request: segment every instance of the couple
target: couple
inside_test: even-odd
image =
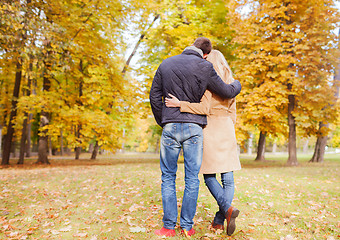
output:
[[[156,121],[163,129],[161,140],[160,157],[161,178],[162,182],[161,186],[163,209],[163,226],[160,230],[156,230],[154,234],[168,237],[176,235],[175,228],[177,220],[177,202],[175,181],[176,177],[178,156],[183,147],[185,174],[185,188],[182,203],[180,221],[181,230],[187,237],[195,234],[193,227],[199,189],[199,172],[203,173],[206,185],[218,203],[219,209],[212,223],[212,228],[224,230],[224,220],[227,220],[226,233],[231,236],[236,229],[235,220],[240,211],[231,205],[234,193],[234,184],[233,171],[241,169],[237,153],[234,125],[236,117],[236,106],[234,98],[241,91],[241,85],[239,81],[233,80],[231,71],[224,57],[219,51],[213,50],[209,39],[202,37],[196,39],[193,45],[187,48],[179,55],[168,58],[161,63],[155,74],[150,92],[150,103]],[[216,179],[216,173],[221,173],[222,187]]]

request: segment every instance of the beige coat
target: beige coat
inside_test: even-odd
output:
[[[180,108],[181,112],[188,112],[198,114],[207,115],[207,125],[203,130],[204,139],[203,144],[203,159],[200,171],[200,173],[206,174],[213,173],[220,173],[233,171],[241,169],[235,133],[234,125],[236,122],[236,103],[235,98],[223,100],[223,99],[207,90],[202,98],[200,103],[192,103],[181,101],[181,106]]]

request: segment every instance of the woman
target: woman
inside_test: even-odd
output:
[[[179,101],[175,96],[169,94],[171,98],[166,98],[165,102],[167,107],[180,107],[180,111],[196,114],[207,115],[207,125],[203,131],[204,138],[203,147],[203,158],[200,173],[203,173],[205,182],[209,190],[216,200],[219,206],[219,210],[216,214],[211,226],[216,229],[224,230],[224,221],[227,217],[227,234],[230,235],[235,231],[235,219],[240,212],[235,208],[230,206],[234,195],[234,182],[233,171],[241,169],[238,153],[234,125],[236,121],[236,103],[235,99],[222,99],[217,95],[207,90],[202,98],[200,103],[191,103],[183,101]],[[234,81],[231,70],[227,62],[222,53],[217,50],[212,50],[206,59],[213,64],[215,70],[224,82],[229,83]],[[217,172],[221,174],[221,179],[222,185],[217,181],[216,176]]]

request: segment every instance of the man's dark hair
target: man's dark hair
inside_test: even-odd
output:
[[[211,52],[212,46],[211,42],[208,38],[202,37],[200,37],[196,39],[193,45],[198,48],[202,50],[203,52],[203,54],[209,54]]]

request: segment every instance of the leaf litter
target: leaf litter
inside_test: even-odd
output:
[[[150,164],[122,165],[109,166],[73,167],[64,168],[56,167],[26,170],[6,169],[1,169],[0,196],[0,238],[17,239],[70,239],[74,238],[85,239],[155,239],[152,231],[162,227],[162,208],[160,192],[160,175],[159,166]],[[242,211],[237,219],[237,229],[234,236],[238,239],[305,239],[322,238],[330,240],[339,238],[340,221],[338,221],[340,196],[335,185],[339,178],[333,177],[332,181],[321,180],[327,171],[319,172],[320,180],[315,179],[315,186],[308,183],[312,180],[308,177],[299,177],[306,173],[304,169],[298,174],[289,172],[289,168],[277,169],[245,169],[235,174],[235,180],[236,190],[233,204]],[[205,186],[202,177],[197,212],[195,219],[195,228],[202,239],[215,239],[228,238],[225,232],[214,231],[209,228],[212,219],[217,208],[216,203]],[[178,173],[177,190],[180,207],[184,184],[183,170],[179,169]]]

